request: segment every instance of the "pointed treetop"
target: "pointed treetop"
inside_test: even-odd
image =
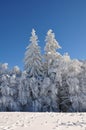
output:
[[[47,35],[46,42],[47,40],[52,43],[53,43],[53,45],[57,46],[58,49],[61,48],[61,47],[58,42],[55,38],[55,34],[53,33],[52,29],[49,29],[47,33]]]
[[[52,33],[52,29],[49,29],[47,33],[47,35],[50,35]]]
[[[53,33],[51,29],[49,29],[49,31],[47,33],[46,40],[45,38],[46,43],[45,50],[47,53],[52,53],[50,52],[55,53],[56,53],[56,50],[60,48],[61,48],[61,47],[58,42],[55,38],[55,34]]]
[[[34,43],[37,44],[38,40],[38,38],[36,34],[36,32],[33,28],[31,34],[33,35],[30,37],[30,41],[33,45]]]
[[[48,38],[51,40],[53,40],[55,37],[55,35],[51,29],[49,29],[47,33]]]
[[[36,32],[35,29],[32,29],[32,33],[31,31],[32,36],[33,36],[37,35],[34,33]]]

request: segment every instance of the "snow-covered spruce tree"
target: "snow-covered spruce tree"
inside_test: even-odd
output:
[[[79,82],[80,92],[79,90],[80,95],[79,100],[79,105],[80,103],[79,108],[80,112],[86,112],[86,61],[80,61],[82,62],[81,71],[78,76]]]
[[[45,90],[46,99],[45,102],[46,100],[45,105],[47,101],[49,103],[45,106],[47,106],[47,111],[59,111],[58,104],[58,97],[57,95],[58,91],[58,87],[56,87],[55,79],[56,73],[56,72],[53,65],[54,65],[55,60],[61,58],[61,57],[60,53],[56,51],[57,49],[61,48],[59,44],[56,40],[55,38],[55,34],[53,33],[51,29],[47,32],[46,40],[45,38],[46,44],[45,49],[45,53],[44,58],[45,58],[44,62],[45,60],[44,66],[45,72],[45,76],[43,87],[44,85],[45,87],[46,85]],[[50,84],[47,86],[46,87],[47,83],[45,83],[46,80],[45,79],[48,79]],[[46,88],[47,87],[47,90]]]
[[[82,63],[80,61],[76,60],[71,60],[71,61],[68,67],[68,72],[67,77],[68,75],[67,80],[67,84],[69,88],[69,93],[71,104],[70,111],[77,112],[81,111],[81,106],[80,108],[81,101],[81,97],[82,99],[81,94],[82,96],[81,92],[81,88],[80,88],[78,75],[81,73],[81,69]]]
[[[2,95],[0,99],[0,102],[1,106],[0,104],[1,108],[0,106],[1,111],[12,111],[13,98],[14,97],[9,94],[11,94],[11,90],[9,81],[10,77],[8,74],[6,74],[2,76],[2,82],[0,87],[0,91],[1,95]]]
[[[10,90],[9,85],[9,79],[10,77],[8,71],[8,64],[6,63],[2,64],[1,63],[0,70],[0,111],[5,111],[10,110],[9,107],[10,104],[9,104],[11,100],[10,96],[9,95]]]
[[[29,100],[27,97],[27,82],[26,75],[27,75],[25,71],[23,71],[19,81],[18,92],[18,101],[20,105],[20,111],[24,111],[26,107],[27,103],[27,100]],[[28,93],[29,95],[29,92]]]
[[[10,95],[13,99],[12,106],[12,111],[20,111],[20,106],[18,98],[19,88],[21,76],[22,73],[19,67],[18,66],[14,66],[12,70],[10,72],[10,81],[9,79],[10,87]]]
[[[25,66],[24,67],[26,72],[28,73],[29,77],[33,77],[37,78],[41,76],[42,74],[42,57],[40,51],[40,47],[38,45],[38,38],[36,34],[34,29],[32,29],[32,36],[30,37],[30,41],[31,43],[27,46],[26,50],[27,49],[25,53],[25,57],[24,62]]]
[[[53,98],[54,100],[52,101],[55,101],[55,99],[57,100],[58,104],[59,111],[65,111],[65,112],[69,110],[70,105],[69,92],[68,86],[66,82],[66,79],[68,71],[68,66],[71,60],[68,54],[66,54],[62,56],[60,54],[60,57],[59,57],[54,60],[52,65],[49,70],[49,76],[52,82],[53,87],[50,88],[54,89],[51,91],[53,92],[52,96],[54,97],[56,94],[56,98]]]
[[[25,70],[28,75],[29,81],[30,96],[31,98],[33,107],[35,107],[32,111],[37,111],[36,106],[39,106],[37,105],[36,104],[37,104],[37,100],[39,95],[40,87],[41,79],[43,75],[43,71],[42,58],[40,51],[40,47],[38,45],[38,38],[36,34],[34,29],[32,29],[32,36],[30,38],[30,42],[31,42],[26,49],[27,49],[25,53],[25,57],[24,61],[25,65]],[[33,105],[35,104],[35,106]]]
[[[67,84],[67,74],[69,73],[68,68],[69,65],[71,61],[70,57],[67,53],[65,54],[58,60],[59,59],[56,60],[54,65],[55,67],[56,76],[55,79],[56,86],[58,87],[58,91],[59,103],[59,110],[65,112],[69,111],[70,105],[71,105],[69,93],[69,86]]]
[[[45,61],[45,66],[47,69],[47,74],[49,70],[55,60],[56,59],[62,56],[59,54],[61,53],[57,52],[57,49],[61,48],[59,44],[56,40],[55,38],[55,34],[53,33],[51,29],[47,32],[46,40],[45,38],[46,44],[44,51],[45,49],[45,57],[44,55]]]

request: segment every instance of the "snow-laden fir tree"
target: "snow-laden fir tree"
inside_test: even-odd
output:
[[[24,60],[25,66],[24,66],[26,71],[29,75],[29,77],[33,77],[37,78],[41,76],[43,72],[42,71],[42,57],[40,51],[40,47],[38,45],[38,38],[36,34],[34,29],[32,29],[32,34],[31,32],[32,36],[30,38],[30,43],[27,47],[26,49],[27,49],[25,53],[25,59]]]
[[[67,55],[69,54],[66,54],[62,56],[55,59],[51,68],[52,69],[49,69],[50,78],[54,87],[52,88],[54,88],[53,91],[53,97],[56,95],[56,98],[52,98],[54,99],[52,100],[55,101],[55,99],[57,100],[57,104],[58,104],[59,111],[68,111],[69,103],[68,86],[66,84],[66,76],[68,72],[68,69],[67,71],[69,63],[71,60],[69,56]]]
[[[78,77],[79,81],[79,86],[80,90],[79,93],[80,93],[79,100],[79,105],[80,103],[79,107],[80,105],[79,111],[82,112],[86,112],[86,61],[82,61],[83,64],[82,64],[80,73],[79,73]]]
[[[51,54],[56,55],[56,50],[60,48],[61,48],[59,44],[55,38],[55,34],[53,33],[51,29],[47,32],[47,35],[45,40],[46,42],[45,51],[48,57],[48,54]],[[58,54],[59,54],[59,53],[58,52]]]
[[[50,67],[53,63],[55,59],[61,57],[60,53],[56,51],[58,50],[57,49],[61,48],[59,44],[55,38],[55,34],[53,33],[51,29],[47,32],[47,35],[45,41],[46,43],[44,51],[45,49],[45,62],[47,69],[51,69],[50,68]],[[50,70],[46,70],[48,71]]]
[[[81,102],[81,94],[82,96],[81,88],[80,88],[78,76],[82,70],[81,68],[82,64],[83,63],[77,60],[71,60],[70,65],[68,67],[68,74],[67,72],[68,77],[66,83],[68,84],[69,90],[70,99],[71,103],[71,107],[70,111],[75,111],[76,112],[81,111],[81,106],[80,108],[81,104],[80,106]]]
[[[58,87],[56,85],[55,81],[56,71],[54,67],[55,60],[61,58],[61,56],[59,52],[57,52],[57,49],[61,48],[59,44],[55,38],[55,34],[53,33],[51,29],[47,32],[46,40],[45,38],[46,43],[45,48],[45,57],[44,55],[45,60],[43,61],[45,61],[44,65],[45,71],[45,73],[47,77],[50,81],[50,85],[48,86],[46,86],[48,84],[44,82],[43,86],[44,85],[48,88],[46,90],[45,88],[46,100],[47,98],[46,102],[48,102],[48,107],[47,105],[48,112],[49,110],[52,111],[59,111],[58,104],[58,97],[57,95],[58,91]],[[45,79],[44,81],[46,81]]]
[[[34,29],[32,29],[32,34],[31,32],[32,36],[30,38],[30,44],[27,46],[26,50],[27,49],[25,53],[25,57],[24,61],[25,65],[25,71],[27,72],[29,80],[29,86],[30,98],[32,102],[32,111],[37,111],[37,108],[33,108],[37,106],[38,106],[37,103],[38,96],[40,88],[41,81],[40,81],[43,75],[43,71],[42,58],[40,50],[40,47],[38,45],[38,38],[36,34]],[[36,106],[33,105],[36,104]]]

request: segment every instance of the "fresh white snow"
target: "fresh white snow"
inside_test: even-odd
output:
[[[1,112],[0,115],[0,130],[86,130],[86,113],[51,113],[53,112],[47,113],[48,112],[42,113],[29,113],[25,112],[27,113],[16,112],[12,113],[14,112],[6,113],[8,112]]]

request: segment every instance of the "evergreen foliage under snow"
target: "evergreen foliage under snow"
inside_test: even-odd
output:
[[[45,40],[46,44],[44,49],[46,54],[42,55],[41,56],[40,46],[39,48],[38,42],[38,38],[36,34],[34,28],[32,31],[32,35],[30,38],[30,44],[27,46],[25,54],[24,63],[24,71],[21,71],[18,66],[14,66],[13,70],[9,70],[8,65],[8,63],[0,64],[0,111],[23,111],[44,112],[48,111],[59,112],[80,112],[85,111],[86,113],[86,62],[84,61],[80,61],[76,59],[71,59],[69,55],[67,53],[63,55],[61,55],[58,51],[57,53],[57,49],[61,48],[59,44],[55,38],[55,34],[50,29],[47,33],[46,39]]]

